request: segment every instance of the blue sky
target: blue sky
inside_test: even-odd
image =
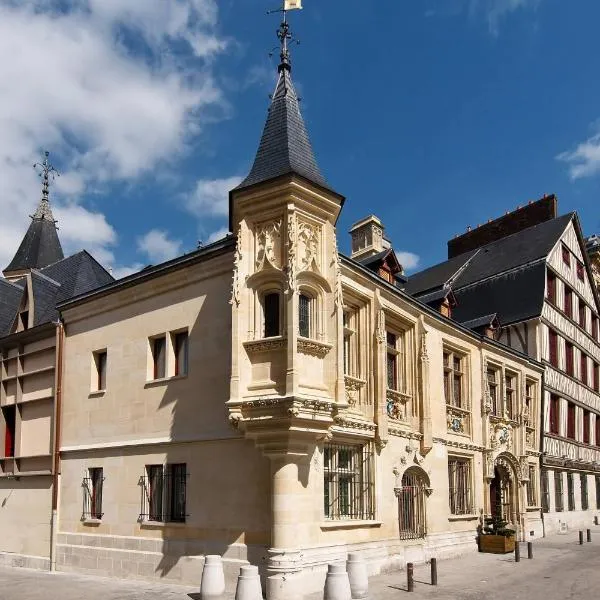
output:
[[[330,184],[348,198],[338,226],[341,251],[349,251],[349,225],[370,212],[379,216],[407,267],[421,268],[445,258],[445,241],[458,233],[550,192],[559,194],[559,211],[578,210],[586,234],[600,232],[600,55],[596,46],[600,4],[595,0],[415,0],[368,2],[357,0],[304,0],[304,9],[289,16],[301,44],[293,49],[293,76],[302,97],[302,108],[319,164]],[[266,54],[276,43],[277,17],[264,15],[278,0],[191,0],[21,0],[0,0],[0,81],[4,81],[0,117],[5,135],[0,144],[0,206],[12,216],[0,226],[0,259],[9,260],[37,202],[39,184],[30,166],[47,147],[62,173],[52,196],[68,252],[85,246],[119,275],[194,248],[198,240],[215,239],[226,225],[226,191],[249,170],[263,126],[277,63]]]

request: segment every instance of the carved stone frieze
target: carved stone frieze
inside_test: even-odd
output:
[[[377,428],[376,424],[372,422],[353,418],[346,414],[339,414],[334,417],[334,421],[337,426],[349,429],[371,432],[375,432]]]
[[[328,354],[332,347],[332,345],[330,344],[314,340],[310,340],[305,338],[299,338],[297,344],[297,348],[298,352],[309,355],[315,356],[319,358],[324,358]]]
[[[311,270],[316,267],[317,271],[320,267],[319,257],[320,245],[321,229],[318,225],[299,220],[297,227],[298,261],[300,270]]]
[[[386,392],[387,414],[389,419],[399,421],[406,421],[407,415],[407,404],[410,399],[409,395],[394,390],[388,389]]]
[[[363,380],[349,376],[350,375],[345,375],[344,380],[346,399],[350,407],[353,408],[357,406],[360,394],[360,390],[365,386],[366,382]]]
[[[420,441],[423,437],[422,434],[412,431],[398,427],[388,426],[388,434],[395,437],[418,440]]]
[[[259,271],[269,265],[278,269],[281,269],[281,229],[282,223],[281,218],[277,220],[258,224],[255,229],[256,241],[256,270]]]
[[[481,452],[486,449],[482,446],[478,445],[467,442],[463,442],[459,441],[446,439],[444,438],[434,437],[432,441],[436,443],[459,449]]]
[[[285,338],[276,338],[272,339],[267,339],[246,341],[243,345],[248,353],[250,354],[266,352],[284,349],[287,343]]]

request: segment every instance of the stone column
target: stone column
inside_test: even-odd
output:
[[[272,515],[271,530],[271,547],[268,552],[269,558],[267,569],[267,600],[301,600],[303,596],[301,581],[303,564],[302,555],[298,543],[302,536],[300,529],[303,520],[302,505],[303,484],[301,480],[298,461],[309,460],[306,456],[276,455],[271,457],[271,511]]]

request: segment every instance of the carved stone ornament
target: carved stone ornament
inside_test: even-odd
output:
[[[337,241],[335,241],[332,261],[332,265],[334,269],[335,275],[335,293],[334,297],[335,307],[337,311],[342,310],[343,306],[342,275],[341,277],[341,261],[337,245]]]
[[[305,222],[298,222],[298,253],[299,265],[301,270],[312,270],[314,267],[319,268],[319,260],[318,260],[320,233],[320,228],[316,225]]]
[[[520,475],[521,481],[529,481],[529,464],[527,456],[521,456],[520,459]]]
[[[494,424],[490,424],[490,444],[492,449],[497,449],[501,447],[510,448],[512,441],[512,427],[508,424],[500,422]]]
[[[529,447],[533,447],[534,445],[534,431],[532,430],[527,430],[526,433],[526,446]]]
[[[424,326],[421,335],[420,360],[423,362],[427,362],[429,359],[427,347],[427,331]]]
[[[485,415],[491,415],[493,408],[492,399],[490,391],[488,377],[487,379],[488,363],[487,358],[484,358],[483,364],[482,383],[482,388],[484,391],[482,399],[482,409]]]
[[[328,354],[332,347],[331,344],[321,342],[314,340],[310,340],[303,338],[299,338],[297,344],[297,348],[298,352],[309,355],[315,356],[319,358],[324,358]]]
[[[256,230],[257,251],[256,258],[256,270],[259,271],[269,265],[278,269],[281,269],[281,229],[282,221],[279,219],[274,221],[257,225]]]
[[[366,382],[363,380],[346,375],[345,374],[344,381],[346,395],[346,399],[350,407],[353,408],[357,406],[360,394],[360,390],[365,386]]]
[[[465,415],[457,411],[454,411],[450,406],[447,410],[447,427],[448,431],[455,433],[465,433],[465,425],[464,423]]]
[[[488,451],[485,456],[485,477],[492,480],[495,476],[494,468],[495,464],[494,456],[492,452]]]
[[[287,269],[288,293],[292,294],[296,292],[297,287],[296,280],[296,240],[295,242],[296,229],[295,225],[296,221],[294,212],[288,215],[287,228]]]
[[[388,389],[386,393],[387,410],[387,414],[390,419],[400,421],[406,421],[406,405],[410,397],[395,390]]]
[[[346,429],[350,429],[372,433],[376,431],[378,425],[372,422],[350,417],[348,414],[339,414],[334,417],[334,421],[337,426]]]
[[[516,479],[520,484],[521,476],[521,470],[520,465],[515,459],[515,464],[505,456],[501,455],[496,458],[495,464],[505,470],[511,480],[514,480],[516,475]]]
[[[380,309],[377,311],[376,324],[376,339],[379,344],[386,344],[385,314],[384,309]]]
[[[239,307],[240,301],[240,272],[242,256],[241,250],[242,244],[242,227],[240,222],[238,229],[236,244],[236,248],[234,254],[234,266],[233,271],[232,292],[230,302],[230,304]]]

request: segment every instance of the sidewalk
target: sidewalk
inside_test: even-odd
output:
[[[473,553],[457,559],[438,561],[438,587],[431,586],[429,565],[415,566],[415,591],[409,594],[406,590],[406,571],[371,577],[369,584],[369,600],[429,599],[444,600],[522,600],[576,600],[599,597],[600,584],[600,527],[592,529],[593,542],[579,546],[577,530],[565,535],[558,535],[534,542],[534,560],[527,560],[527,544],[521,544],[521,563],[515,563],[513,554],[499,555]],[[184,600],[199,598],[200,572],[198,576],[198,586],[194,588],[157,582],[110,579],[100,577],[61,572],[53,573],[17,568],[0,568],[0,600]],[[308,595],[305,600],[323,600],[323,593]]]

